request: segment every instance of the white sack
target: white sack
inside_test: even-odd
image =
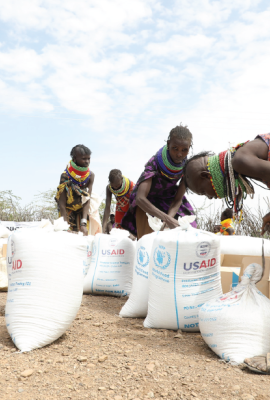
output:
[[[203,338],[210,348],[221,358],[234,364],[242,363],[245,358],[249,358],[258,355],[264,355],[270,351],[270,300],[266,297],[256,288],[255,283],[260,280],[262,273],[262,267],[258,264],[253,263],[247,267],[238,286],[232,291],[217,299],[214,299],[204,304],[199,313],[200,320],[199,321],[200,330]]]
[[[150,234],[144,235],[137,243],[136,248],[135,261],[133,271],[133,275],[132,288],[131,293],[129,298],[123,307],[120,312],[120,317],[128,317],[135,318],[146,317],[147,313],[148,305],[148,299],[149,283],[148,279],[149,269],[149,263],[153,244],[154,240],[159,232],[155,232]]]
[[[7,254],[9,281],[9,287],[6,308],[6,323],[8,331],[15,345],[22,351],[29,351],[46,345],[57,339],[69,328],[77,313],[81,304],[83,285],[83,262],[86,258],[87,248],[87,242],[85,237],[65,232],[49,232],[44,229],[17,230],[9,237]]]
[[[236,255],[251,256],[262,256],[262,239],[253,237],[246,236],[242,236],[234,235],[230,236],[220,235],[220,250],[221,254],[227,255],[231,255],[238,256]],[[270,241],[265,239],[264,242],[264,247],[265,257],[270,257]]]
[[[94,240],[94,236],[89,235],[86,237],[87,243],[87,254],[86,258],[83,263],[84,269],[83,267],[83,272],[84,278],[85,278],[88,272],[91,262],[92,256],[93,244]]]
[[[8,282],[7,269],[6,261],[6,257],[3,257],[3,245],[8,243],[8,238],[6,237],[2,238],[0,238],[0,291],[7,291]],[[2,229],[2,233],[5,237],[6,232],[3,230]],[[9,236],[11,233],[11,232],[7,230]],[[1,230],[1,225],[0,227],[0,232]]]
[[[98,234],[94,237],[90,267],[84,281],[84,293],[88,293],[118,296],[125,296],[130,294],[132,282],[132,275],[135,253],[135,246],[131,239],[127,238],[124,231],[119,229],[115,229],[113,234]]]
[[[11,233],[9,229],[0,222],[0,238],[8,238]]]
[[[89,235],[95,235],[98,233],[102,233],[102,229],[100,217],[99,212],[99,207],[101,202],[101,198],[95,193],[92,192],[91,195],[89,213]]]
[[[180,227],[169,231],[159,233],[154,240],[152,254],[150,260],[148,312],[147,317],[144,323],[144,327],[153,328],[180,329],[188,331],[199,331],[199,309],[205,302],[222,294],[220,275],[220,257],[219,238],[214,234],[196,229],[190,226],[191,220],[184,217],[179,219]]]

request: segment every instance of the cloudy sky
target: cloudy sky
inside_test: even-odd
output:
[[[70,159],[69,153],[74,144],[83,143],[92,149],[91,169],[97,174],[93,190],[103,196],[110,168],[120,168],[126,176],[135,181],[143,170],[143,165],[163,144],[170,130],[181,122],[188,125],[194,136],[194,152],[205,150],[223,151],[231,144],[254,138],[257,134],[270,132],[269,104],[270,84],[270,6],[268,1],[252,0],[128,0],[8,0],[0,0],[0,115],[2,172],[0,182],[0,190],[10,189],[29,203],[37,192],[56,188],[61,173]],[[192,196],[195,203],[199,197]]]

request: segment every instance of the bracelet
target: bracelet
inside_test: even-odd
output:
[[[82,218],[80,223],[81,227],[83,225],[87,225],[87,219],[83,218]]]

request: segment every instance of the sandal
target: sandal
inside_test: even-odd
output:
[[[262,355],[253,357],[251,358],[246,358],[244,361],[245,366],[250,370],[257,373],[262,374],[266,374],[266,375],[270,374],[270,353],[266,353],[268,354],[265,356]]]

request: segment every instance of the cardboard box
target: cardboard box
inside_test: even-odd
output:
[[[221,266],[221,279],[222,289],[223,293],[227,293],[231,291],[232,289],[238,285],[240,271],[241,267],[235,267]]]
[[[269,257],[265,257],[265,271],[262,280],[256,284],[256,286],[264,295],[270,299],[270,259]],[[256,263],[262,265],[262,257],[258,256],[247,256],[243,258],[242,265],[239,277],[243,275],[245,268],[252,263]]]

